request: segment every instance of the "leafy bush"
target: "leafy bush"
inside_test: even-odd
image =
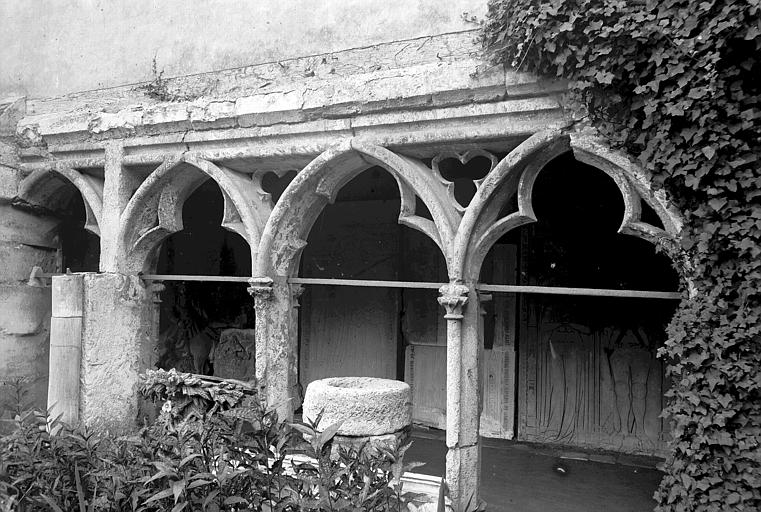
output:
[[[491,61],[569,81],[566,105],[580,123],[590,125],[614,146],[629,152],[651,175],[654,186],[662,188],[686,218],[678,247],[667,247],[684,279],[684,297],[668,329],[668,339],[661,353],[674,384],[665,414],[672,423],[671,452],[664,467],[666,474],[656,495],[659,511],[706,510],[761,510],[761,326],[761,108],[761,61],[761,2],[665,0],[491,0],[480,36]]]
[[[39,411],[21,411],[16,415],[14,431],[0,439],[0,511],[77,511],[81,512],[226,511],[383,511],[402,510],[407,496],[403,495],[401,481],[403,455],[407,447],[348,450],[331,450],[337,424],[318,433],[313,423],[292,426],[278,420],[275,410],[266,410],[257,398],[253,384],[233,381],[212,382],[190,374],[159,370],[145,375],[142,388],[143,395],[164,403],[156,421],[132,435],[115,438],[80,427],[71,427]]]

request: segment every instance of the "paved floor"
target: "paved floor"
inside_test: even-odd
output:
[[[655,506],[652,496],[662,476],[654,467],[656,459],[620,457],[622,463],[607,463],[588,460],[574,460],[585,454],[565,452],[541,446],[497,440],[485,440],[482,452],[482,497],[488,504],[487,511],[502,512],[650,512]],[[408,461],[424,461],[427,465],[414,469],[415,472],[439,476],[444,475],[446,447],[441,433],[434,431],[416,431],[413,435],[413,444],[404,458]],[[610,455],[587,455],[600,460],[614,460]],[[564,466],[565,473],[554,470],[559,462]]]

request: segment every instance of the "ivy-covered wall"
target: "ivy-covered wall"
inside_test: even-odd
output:
[[[673,438],[664,468],[666,474],[655,496],[657,511],[761,510],[761,245],[761,24],[761,1],[619,0],[491,0],[480,34],[487,55],[497,64],[569,80],[566,105],[577,123],[592,126],[615,147],[624,149],[652,173],[655,186],[662,188],[685,215],[685,225],[678,245],[665,245],[682,277],[684,297],[668,329],[668,340],[661,352],[675,383],[665,413],[671,422]]]

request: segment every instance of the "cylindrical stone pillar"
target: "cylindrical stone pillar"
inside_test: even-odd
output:
[[[478,295],[473,286],[469,287],[458,283],[450,283],[440,288],[439,302],[446,310],[445,318],[447,322],[447,424],[446,441],[448,449],[446,460],[446,477],[453,506],[457,512],[464,512],[469,503],[477,505],[480,480],[480,456],[479,429],[480,404],[479,389],[479,356],[481,348],[479,341],[479,331],[480,313],[478,305]]]
[[[285,277],[273,278],[250,278],[248,291],[255,298],[256,326],[256,376],[261,396],[265,398],[268,407],[276,406],[279,418],[288,421],[292,421],[294,406],[293,394],[296,387],[296,369],[295,342],[296,330],[294,325],[293,303],[294,297]]]

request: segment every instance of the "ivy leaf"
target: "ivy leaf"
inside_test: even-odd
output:
[[[599,83],[606,84],[611,84],[615,76],[613,73],[606,71],[599,71],[595,74],[595,78]]]
[[[709,204],[714,210],[719,211],[726,205],[727,201],[727,199],[723,197],[719,197],[721,198],[715,198],[708,201]]]

